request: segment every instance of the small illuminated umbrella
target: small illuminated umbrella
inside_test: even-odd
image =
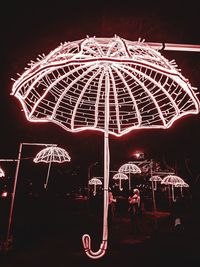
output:
[[[181,196],[183,196],[183,193],[182,188],[185,187],[183,188],[187,188],[190,186],[185,182],[181,183],[179,183],[175,184],[175,187],[180,187],[181,192]]]
[[[5,173],[1,167],[0,168],[0,177],[5,177]]]
[[[102,183],[100,179],[96,177],[93,177],[93,178],[89,180],[89,185],[94,185],[94,189],[93,194],[95,197],[96,193],[96,189],[97,185],[102,185]]]
[[[117,172],[119,173],[116,173],[113,177],[114,180],[119,180],[119,187],[120,191],[122,191],[121,182],[121,180],[127,180],[128,178],[129,177],[125,174],[121,172]]]
[[[157,188],[157,182],[161,182],[162,180],[163,179],[159,176],[157,175],[153,175],[155,176],[150,177],[149,181],[153,182],[152,183],[152,187],[154,191],[155,190],[156,192]]]
[[[136,165],[132,163],[127,163],[123,165],[119,168],[118,172],[123,172],[121,173],[129,174],[128,178],[129,180],[129,191],[131,188],[131,184],[130,175],[131,173],[135,174],[137,173],[141,173],[141,169]]]
[[[36,163],[42,162],[49,163],[47,175],[45,184],[44,185],[45,190],[46,188],[48,183],[50,170],[51,166],[51,163],[54,162],[61,163],[65,162],[69,162],[71,159],[67,151],[63,149],[58,147],[52,146],[53,147],[48,147],[44,149],[41,150],[36,156],[33,161]]]
[[[172,189],[172,200],[175,201],[174,194],[174,186],[178,184],[183,184],[185,183],[183,179],[178,176],[174,175],[168,175],[162,179],[161,184],[170,185],[171,185]]]

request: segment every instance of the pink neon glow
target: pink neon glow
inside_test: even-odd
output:
[[[119,168],[118,172],[129,173],[134,173],[132,174],[141,173],[141,169],[135,164],[131,163],[127,163],[123,165]]]
[[[163,179],[159,176],[157,175],[153,175],[155,176],[150,177],[149,181],[151,181],[154,188],[152,189],[157,190],[157,182],[161,182],[162,180]]]
[[[1,167],[0,170],[0,177],[5,177],[5,173]]]
[[[30,68],[26,70],[18,80],[13,84],[12,93],[21,103],[27,119],[32,122],[53,122],[68,131],[75,132],[86,130],[95,130],[104,132],[104,205],[102,241],[99,249],[95,253],[91,248],[91,237],[87,234],[83,235],[82,239],[85,252],[90,258],[96,259],[101,257],[106,253],[108,236],[108,225],[107,221],[108,211],[108,192],[110,160],[108,134],[120,136],[135,129],[148,128],[168,128],[178,119],[188,114],[197,114],[199,110],[199,101],[192,87],[188,81],[178,70],[173,61],[170,62],[159,53],[156,49],[141,41],[132,42],[116,36],[112,38],[89,38],[62,44],[46,56],[42,56],[38,61],[30,64]]]
[[[109,133],[118,136],[122,135],[134,129],[145,128],[167,128],[171,126],[174,121],[188,114],[195,114],[199,112],[199,102],[192,87],[186,78],[178,71],[174,62],[170,62],[165,58],[158,51],[147,44],[139,41],[131,42],[116,36],[112,38],[88,38],[81,40],[62,44],[48,55],[43,57],[37,63],[31,63],[30,68],[24,72],[20,78],[13,84],[12,94],[19,99],[23,107],[27,119],[34,122],[52,122],[57,124],[69,131],[76,132],[88,129],[98,130],[104,132],[104,122],[105,116],[104,111],[106,75],[109,80],[109,125],[108,129]]]
[[[90,179],[88,183],[90,184],[88,185],[94,185],[94,189],[93,194],[95,197],[96,193],[96,189],[97,185],[102,185],[102,184],[101,180],[96,177],[92,177],[94,178]]]
[[[53,162],[62,163],[68,161],[68,163],[71,159],[67,151],[61,148],[54,146],[52,147],[48,147],[44,149],[41,150],[35,157],[33,161],[36,163],[43,162],[48,163]]]
[[[185,184],[185,181],[183,179],[176,175],[168,175],[162,179],[161,184],[170,185],[171,185],[172,193],[172,200],[175,201],[174,192],[174,186],[176,186],[178,184],[183,184],[181,185]]]
[[[4,191],[3,193],[2,191],[1,197],[3,197],[4,198],[8,196],[8,192]]]
[[[41,150],[35,157],[33,161],[36,163],[42,162],[49,163],[48,171],[47,174],[46,181],[44,185],[45,190],[46,189],[48,184],[49,176],[51,165],[52,162],[60,163],[67,162],[71,161],[71,159],[67,151],[63,149],[56,146],[52,146]]]
[[[141,173],[141,171],[139,167],[135,164],[131,163],[127,163],[123,165],[119,168],[118,172],[120,172],[124,173],[129,174],[129,178],[128,176],[129,182],[129,189],[131,189],[131,179],[130,174],[132,173],[134,174]]]
[[[122,191],[121,180],[128,180],[128,176],[125,174],[121,172],[117,173],[113,176],[114,181],[115,180],[119,180],[119,187],[120,191]]]

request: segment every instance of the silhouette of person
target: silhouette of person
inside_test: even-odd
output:
[[[131,225],[131,227],[133,234],[139,234],[141,231],[139,224],[140,216],[140,208],[141,202],[140,193],[139,189],[135,188],[133,191],[133,195],[128,198],[129,206],[128,211],[130,215]]]

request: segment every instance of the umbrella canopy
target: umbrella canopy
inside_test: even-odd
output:
[[[43,57],[37,62],[30,64],[30,68],[26,70],[23,74],[14,84],[12,90],[12,94],[19,99],[22,105],[26,116],[29,121],[47,121],[55,123],[67,130],[74,132],[81,131],[85,129],[105,130],[105,101],[108,96],[108,133],[116,135],[122,135],[134,129],[143,128],[168,128],[174,121],[187,114],[198,113],[199,109],[199,103],[192,87],[187,79],[182,76],[173,61],[169,61],[165,58],[159,52],[143,42],[138,41],[134,42],[129,41],[116,36],[112,38],[88,38],[81,40],[62,44],[48,55]]]
[[[175,187],[190,187],[188,186],[190,185],[185,182],[181,183],[177,183],[176,182]]]
[[[67,151],[63,149],[56,146],[49,146],[49,147],[42,149],[35,157],[33,161],[36,163],[42,162],[49,163],[48,171],[47,174],[46,181],[44,185],[44,188],[47,188],[49,177],[50,170],[51,166],[51,163],[54,162],[60,163],[67,162],[71,161],[71,159]]]
[[[0,168],[0,177],[5,177],[5,173],[1,167]]]
[[[27,119],[33,122],[51,122],[57,124],[68,131],[75,132],[91,129],[104,132],[104,210],[102,243],[99,250],[94,253],[91,249],[90,235],[83,235],[83,243],[86,254],[92,258],[98,258],[104,255],[107,249],[108,229],[108,194],[110,159],[108,134],[120,136],[135,129],[148,128],[168,128],[176,120],[187,114],[195,114],[199,112],[199,103],[195,93],[189,82],[178,70],[174,62],[170,62],[155,49],[141,41],[132,42],[116,36],[112,38],[87,38],[62,44],[46,56],[41,56],[37,62],[31,62],[29,67],[15,82],[12,89],[12,93],[21,103]]]
[[[53,147],[48,147],[44,149],[41,150],[35,157],[33,161],[36,163],[43,162],[47,163],[54,162],[60,163],[67,162],[71,161],[71,159],[67,151],[62,148],[60,148],[56,146],[51,146]]]
[[[89,184],[92,185],[102,185],[102,181],[96,177],[93,177],[90,181],[89,179]]]
[[[122,190],[121,184],[121,180],[127,180],[128,178],[129,177],[125,174],[121,172],[116,173],[113,177],[114,180],[119,180],[119,189]]]
[[[183,184],[185,183],[183,179],[178,176],[174,175],[168,175],[162,179],[161,184],[170,185],[176,186],[174,185],[178,184]]]

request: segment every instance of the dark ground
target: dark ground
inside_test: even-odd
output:
[[[81,238],[84,233],[88,233],[91,235],[93,248],[98,250],[101,239],[101,209],[93,211],[86,200],[46,196],[42,198],[22,199],[16,201],[16,207],[14,216],[13,241],[12,249],[6,252],[0,250],[0,267],[25,267],[58,266],[56,267],[73,266],[121,266],[125,264],[127,266],[190,266],[200,266],[199,241],[200,240],[199,219],[195,214],[193,205],[184,215],[184,232],[180,234],[173,232],[173,221],[169,211],[161,211],[157,213],[156,218],[151,211],[144,210],[142,217],[142,234],[135,236],[131,233],[129,217],[127,213],[125,200],[119,199],[117,204],[116,211],[109,237],[109,242],[107,252],[105,256],[97,260],[93,260],[87,257],[84,253],[82,245]]]

